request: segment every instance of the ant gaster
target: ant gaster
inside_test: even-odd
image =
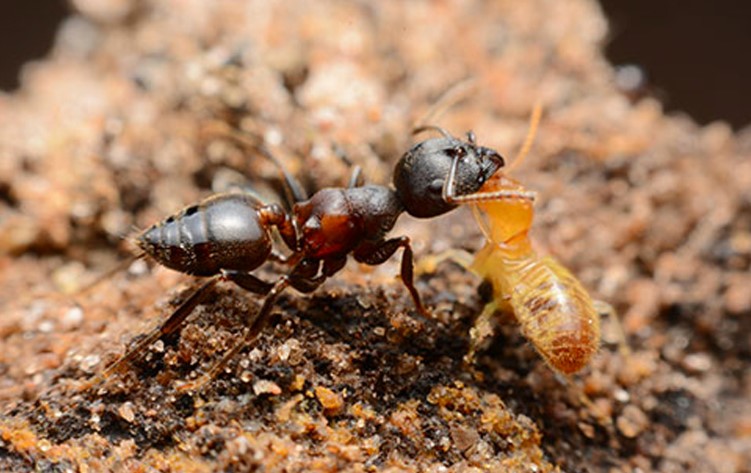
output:
[[[286,211],[278,204],[267,204],[250,193],[225,193],[214,195],[171,216],[147,229],[134,239],[144,254],[164,266],[188,274],[209,278],[170,315],[165,322],[147,334],[116,361],[88,381],[82,389],[97,385],[119,371],[157,340],[178,330],[195,307],[202,302],[219,281],[230,281],[242,288],[265,298],[257,314],[249,318],[245,334],[208,370],[195,380],[182,385],[180,389],[197,389],[218,375],[227,363],[245,346],[252,343],[269,321],[273,305],[281,293],[290,286],[303,293],[312,292],[328,278],[341,270],[350,254],[359,262],[371,265],[382,264],[402,247],[401,278],[419,312],[427,314],[413,281],[413,254],[408,236],[385,239],[402,212],[426,219],[446,213],[461,203],[462,195],[475,193],[503,164],[503,158],[491,149],[477,146],[471,133],[464,142],[435,127],[423,127],[415,132],[434,128],[444,135],[417,143],[402,156],[394,171],[394,188],[381,185],[358,186],[357,172],[353,173],[349,188],[324,188],[308,198],[300,184],[265,147],[249,143],[241,137],[234,136],[272,161],[281,171],[287,197],[294,202]],[[292,268],[274,282],[264,281],[251,273],[269,259],[288,264]],[[272,250],[272,228],[277,229],[291,254],[285,257]]]

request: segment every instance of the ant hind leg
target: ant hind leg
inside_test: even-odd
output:
[[[158,340],[177,331],[196,307],[203,301],[220,279],[219,274],[205,282],[198,288],[161,324],[146,334],[113,363],[101,372],[93,376],[79,387],[79,391],[85,391],[104,382],[114,374],[120,371],[129,363],[136,359],[146,349]]]
[[[259,287],[268,288],[263,304],[255,317],[249,320],[249,324],[243,336],[232,345],[222,358],[202,374],[192,381],[186,382],[177,387],[178,391],[196,391],[201,389],[208,383],[215,379],[224,369],[229,362],[246,346],[253,344],[270,320],[273,306],[283,291],[290,286],[302,292],[312,292],[326,279],[324,275],[320,275],[308,278],[306,274],[318,268],[317,261],[311,260],[302,260],[288,274],[281,277],[273,284],[261,281],[254,277],[247,278],[248,274],[232,281],[247,289],[261,283]]]
[[[272,308],[279,296],[291,283],[289,276],[285,275],[280,278],[273,284],[268,292],[261,308],[246,330],[243,336],[232,345],[228,351],[223,355],[221,359],[194,380],[183,383],[176,388],[180,391],[196,391],[201,389],[208,383],[215,379],[224,369],[229,361],[233,358],[245,347],[253,343],[266,325],[270,317]]]

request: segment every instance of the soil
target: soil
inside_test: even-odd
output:
[[[657,100],[633,97],[615,87],[614,72],[601,55],[609,28],[594,1],[460,2],[236,2],[73,0],[78,12],[64,22],[50,57],[25,67],[20,92],[0,97],[0,466],[3,471],[584,471],[748,472],[751,464],[751,134],[717,122],[702,128],[678,113],[666,117]],[[388,185],[395,162],[416,139],[409,133],[448,88],[468,78],[471,92],[431,121],[458,135],[472,129],[480,142],[512,158],[524,138],[533,103],[540,100],[546,108],[532,153],[513,175],[538,193],[534,238],[541,253],[553,255],[576,274],[594,297],[615,307],[631,352],[619,349],[617,320],[603,318],[603,344],[592,365],[573,377],[561,378],[545,364],[509,317],[500,317],[495,336],[471,367],[464,363],[472,323],[484,306],[477,277],[450,261],[420,275],[417,284],[432,317],[418,315],[398,278],[399,257],[373,268],[352,263],[310,296],[287,291],[274,308],[274,323],[201,392],[183,392],[178,387],[214,364],[260,306],[259,297],[222,283],[178,334],[158,341],[127,369],[87,392],[76,387],[118,356],[137,335],[158,324],[197,285],[196,279],[140,260],[88,290],[81,289],[130,254],[129,235],[214,192],[242,185],[269,197],[281,192],[275,167],[217,132],[217,124],[261,137],[309,190],[347,184],[351,162],[362,167],[367,181]],[[418,261],[451,248],[477,252],[484,240],[466,208],[435,219],[401,218],[393,234],[411,237]],[[270,281],[284,269],[270,262],[256,273]]]

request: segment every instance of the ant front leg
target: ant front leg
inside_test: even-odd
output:
[[[417,309],[423,316],[430,317],[430,314],[424,307],[418,292],[414,285],[414,271],[413,252],[410,243],[410,238],[403,236],[384,241],[365,243],[356,248],[353,254],[356,261],[370,265],[380,265],[390,258],[400,247],[404,249],[401,262],[401,278],[403,283],[410,293],[411,296]]]

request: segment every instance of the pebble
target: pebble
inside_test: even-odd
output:
[[[622,435],[628,438],[635,438],[647,427],[649,420],[645,413],[639,408],[632,404],[628,404],[623,410],[622,414],[617,418],[616,423],[618,429]]]

